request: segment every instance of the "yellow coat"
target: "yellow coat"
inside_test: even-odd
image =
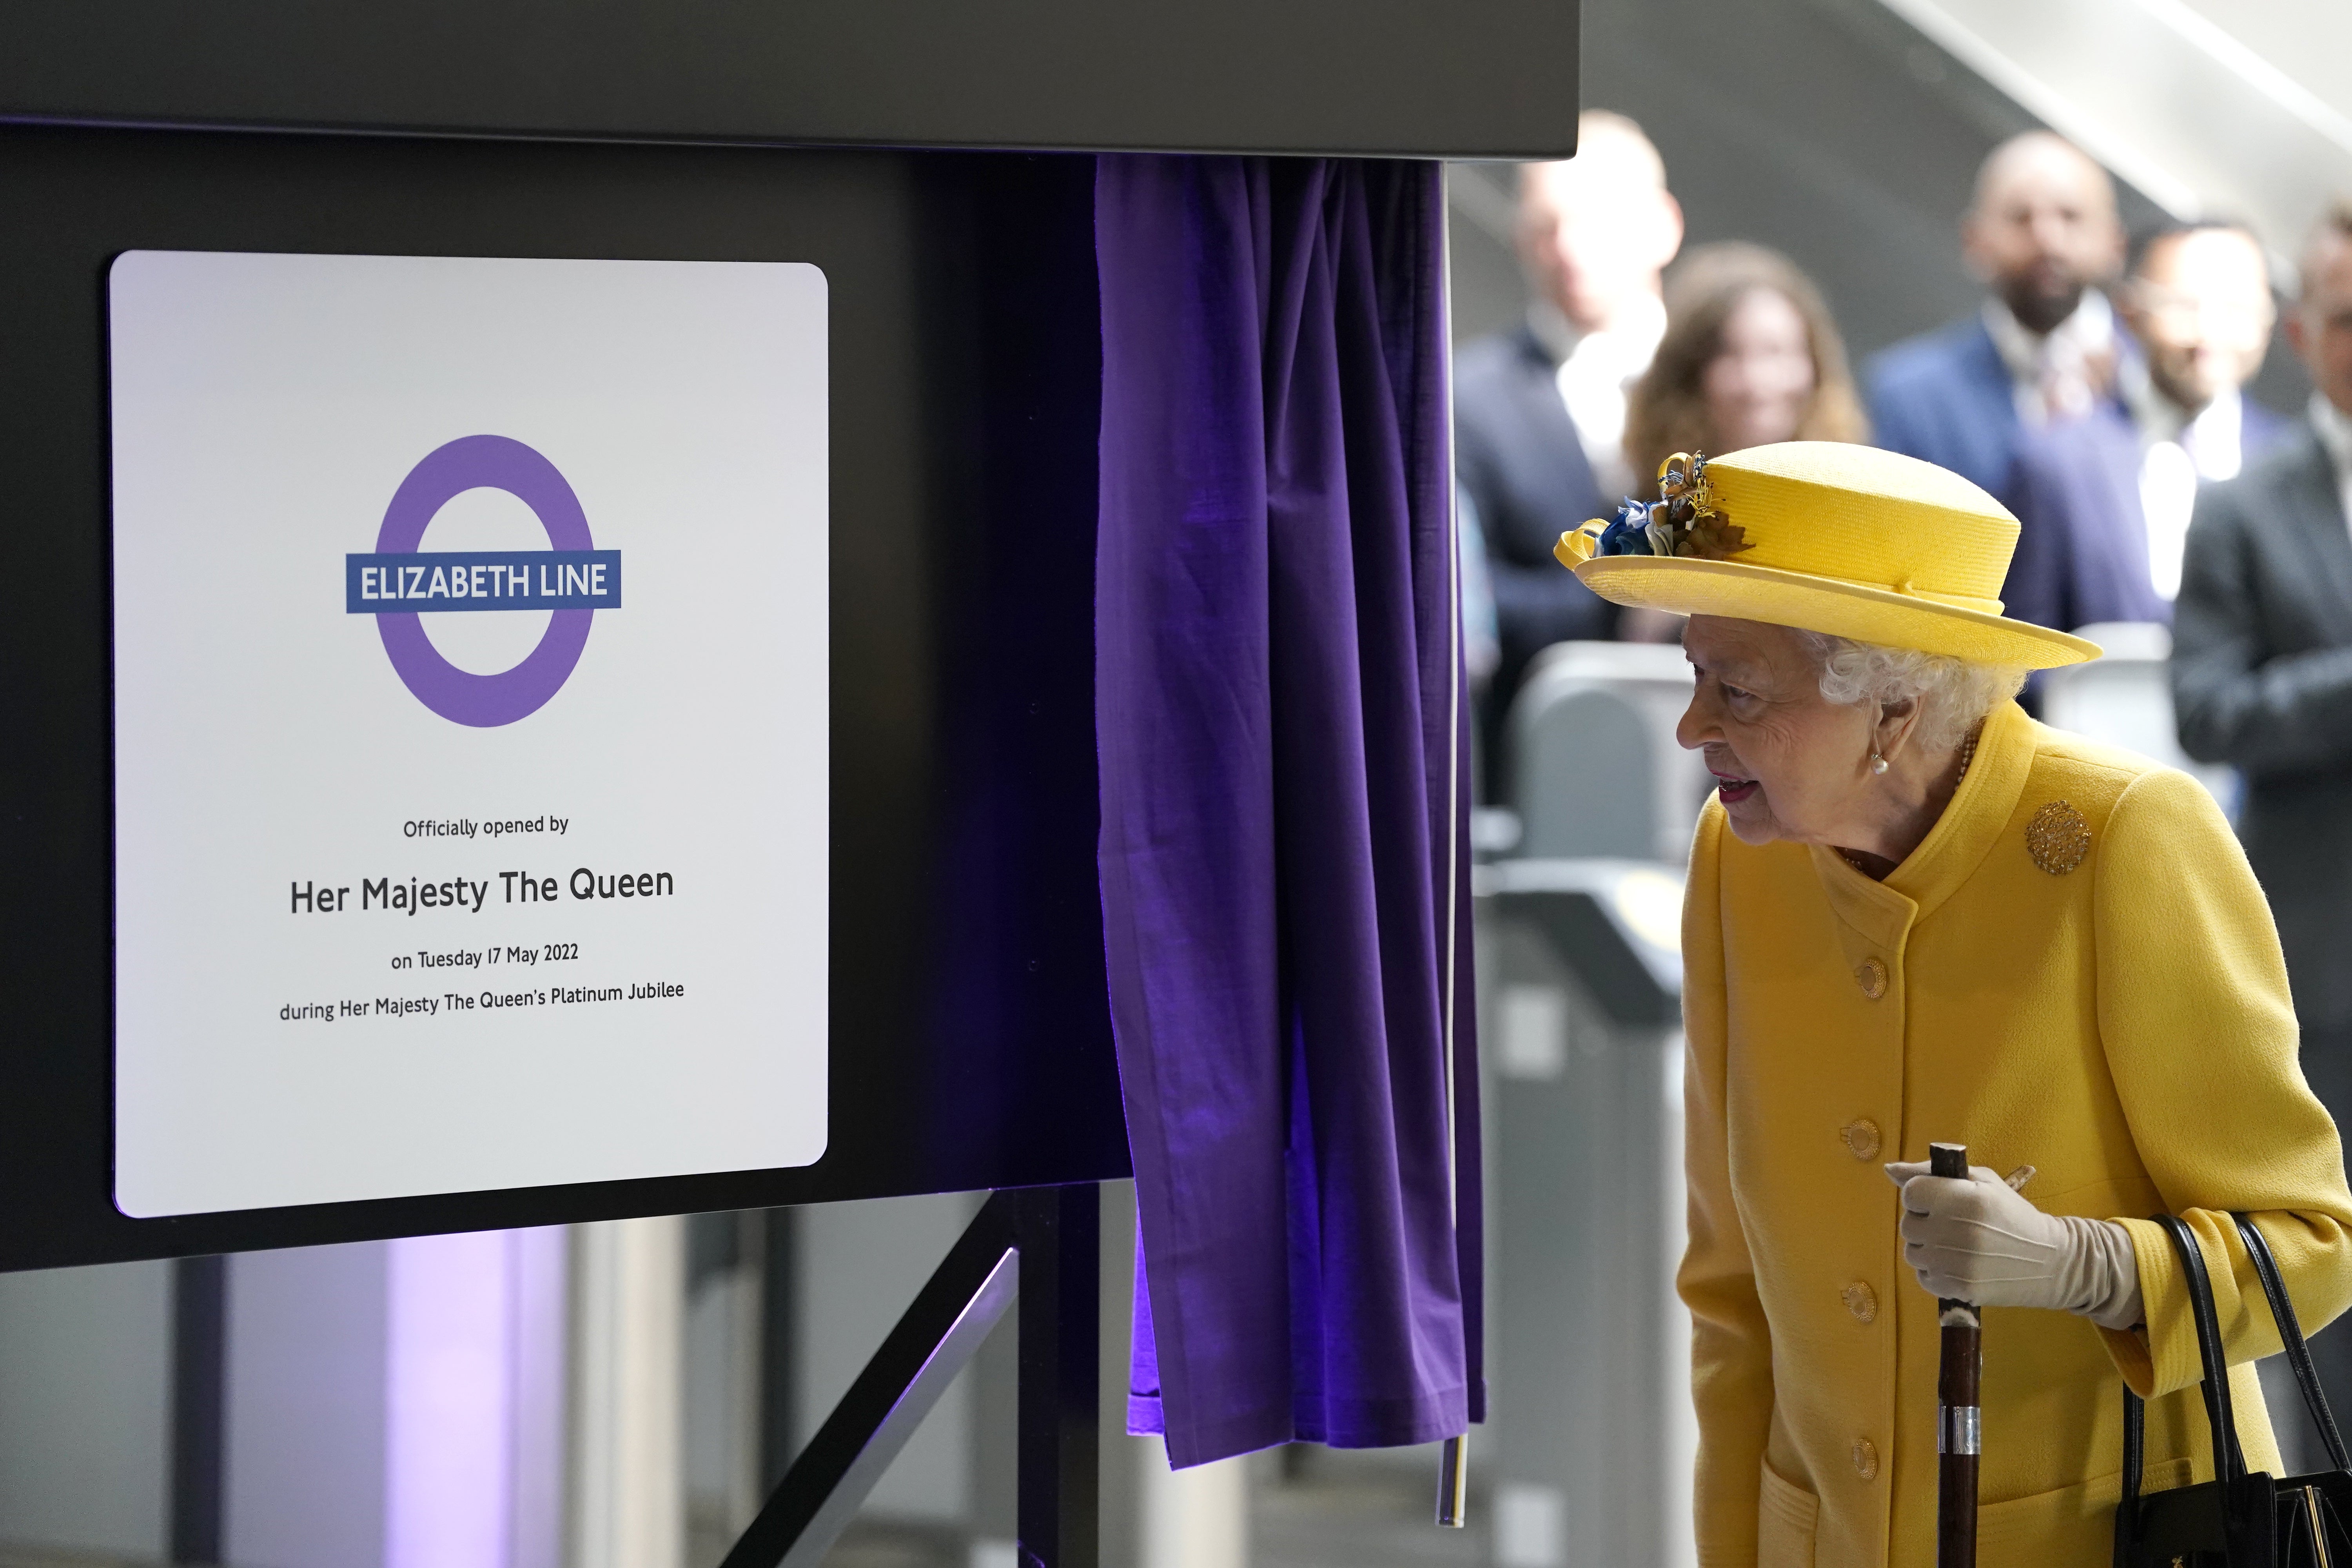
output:
[[[2225,1211],[2254,1210],[2309,1330],[2352,1302],[2352,1207],[2336,1129],[2301,1077],[2286,976],[2267,905],[2225,820],[2188,776],[2049,729],[2006,703],[1989,719],[1971,768],[1940,822],[1883,885],[1824,848],[1739,845],[1710,803],[1697,831],[1685,914],[1689,1244],[1678,1285],[1695,1317],[1693,1382],[1700,1430],[1696,1537],[1706,1568],[1932,1564],[1937,1489],[1936,1307],[1902,1262],[1897,1194],[1881,1163],[1926,1158],[1929,1141],[1964,1142],[1979,1165],[2037,1168],[2024,1194],[2047,1212],[2126,1220],[2149,1312],[2147,1333],[2110,1334],[2063,1311],[1994,1308],[1985,1311],[1980,1545],[1982,1568],[2089,1568],[2107,1563],[2120,1461],[2119,1372],[2149,1398],[2147,1487],[2158,1490],[2211,1474],[2194,1336],[2174,1255],[2147,1214],[2182,1213],[2200,1235],[2218,1297],[2248,1463],[2276,1473],[2278,1456],[2251,1363],[2279,1349],[2258,1284]],[[2039,869],[2026,844],[2029,822],[2061,799],[2088,821],[2091,848],[2071,873]]]

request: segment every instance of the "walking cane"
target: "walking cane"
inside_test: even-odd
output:
[[[1937,1568],[1974,1568],[1976,1558],[1978,1489],[1980,1442],[1980,1319],[1976,1306],[1954,1299],[1939,1299],[1941,1342],[1938,1381],[1938,1459]],[[1966,1146],[1949,1143],[1930,1143],[1930,1171],[1935,1176],[1966,1179],[1969,1169]]]

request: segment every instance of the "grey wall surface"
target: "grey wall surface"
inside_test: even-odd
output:
[[[801,1341],[798,1348],[796,1429],[802,1444],[813,1436],[976,1213],[982,1194],[951,1194],[810,1205],[798,1215]],[[868,1497],[867,1510],[875,1514],[943,1521],[961,1521],[974,1510],[974,1376],[969,1366],[951,1384]]]
[[[1872,0],[1593,0],[1585,6],[1582,103],[1631,115],[1657,143],[1688,225],[1688,245],[1741,237],[1786,251],[1824,288],[1856,357],[1969,310],[1978,295],[1958,256],[1957,226],[1979,162],[2000,138],[2033,126],[2033,119]],[[1511,170],[1491,163],[1464,170],[1507,192]],[[1457,261],[1457,278],[1484,276],[1494,269]],[[1492,230],[1482,226],[1476,239],[1493,245]]]
[[[224,1503],[225,1555],[242,1568],[380,1568],[384,1557],[387,1246],[380,1242],[239,1255],[232,1259],[228,1276]]]
[[[1639,119],[1659,146],[1688,217],[1691,243],[1736,237],[1756,240],[1787,252],[1822,286],[1857,356],[1972,309],[1979,293],[1958,256],[1958,226],[1981,160],[1998,141],[2036,121],[1872,0],[1605,0],[1588,11],[1584,101]]]
[[[967,1193],[805,1206],[794,1215],[797,1321],[800,1326],[793,1378],[795,1441],[807,1441],[968,1223],[983,1194]],[[869,1496],[866,1512],[871,1519],[961,1529],[975,1542],[1010,1552],[1014,1531],[1018,1308],[1015,1304]],[[1125,1436],[1134,1238],[1132,1183],[1102,1184],[1100,1365],[1101,1561],[1105,1568],[1134,1568],[1143,1556],[1139,1541],[1138,1493],[1143,1463],[1159,1462],[1157,1442]]]
[[[0,1543],[159,1560],[166,1554],[170,1466],[172,1265],[154,1262],[0,1275]]]
[[[1588,0],[1583,11],[1582,103],[1631,115],[1658,145],[1688,224],[1688,245],[1734,238],[1761,242],[1789,254],[1823,289],[1857,363],[1874,351],[1973,310],[1979,294],[1958,257],[1958,226],[1981,160],[2000,140],[2040,122],[1875,0]],[[1456,164],[1452,208],[1457,342],[1516,321],[1524,298],[1500,220],[1509,212],[1510,165]],[[2255,395],[2282,410],[2298,406],[2305,393],[2298,373],[2276,345]],[[2145,196],[2123,191],[2126,220],[2137,227],[2159,216]],[[1485,190],[1464,193],[1465,180],[1485,181]]]

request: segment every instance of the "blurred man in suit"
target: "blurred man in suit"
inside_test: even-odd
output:
[[[1531,657],[1555,641],[1612,637],[1617,619],[1612,607],[1559,568],[1550,552],[1561,534],[1608,510],[1633,484],[1622,447],[1627,393],[1647,368],[1665,326],[1660,276],[1679,248],[1684,226],[1657,152],[1636,124],[1618,114],[1591,110],[1580,116],[1578,154],[1571,160],[1521,168],[1517,241],[1533,301],[1522,328],[1465,348],[1455,375],[1456,468],[1485,532],[1502,656],[1489,691],[1490,727],[1507,707]]]
[[[2230,479],[2286,434],[2290,422],[2242,396],[2242,388],[2260,369],[2275,318],[2267,262],[2257,238],[2236,224],[2173,223],[2139,237],[2117,307],[2141,353],[2118,358],[2116,394],[2081,416],[2023,432],[2009,500],[2022,528],[2003,595],[2009,615],[2063,630],[2115,621],[2168,622],[2179,585],[2187,531],[2200,485]]]
[[[1869,410],[1878,445],[1952,468],[1996,495],[2007,495],[2021,435],[2025,428],[2086,411],[2105,392],[2116,356],[2112,308],[2098,288],[2116,275],[2126,249],[2112,184],[2104,170],[2070,143],[2044,131],[2016,136],[1995,149],[1979,172],[1974,202],[1962,227],[1963,252],[1970,269],[1990,291],[1979,310],[1948,327],[1885,350],[1866,367]]]
[[[2238,829],[2276,918],[2302,1032],[2302,1070],[2341,1129],[2352,1129],[2352,203],[2339,203],[2312,235],[2302,256],[2300,298],[2285,318],[2287,336],[2315,387],[2305,418],[2275,449],[2232,481],[2210,487],[2197,500],[2176,612],[2172,682],[2182,746],[2195,758],[2235,764],[2247,781]],[[2336,1409],[2352,1408],[2352,1329],[2320,1334],[2313,1347]]]

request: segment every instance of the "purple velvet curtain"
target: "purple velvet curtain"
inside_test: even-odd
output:
[[[1299,1438],[1353,1447],[1415,1443],[1457,1433],[1481,1415],[1476,1082],[1469,982],[1466,721],[1454,593],[1441,170],[1427,163],[1122,155],[1097,160],[1096,224],[1103,340],[1096,656],[1101,819],[1099,865],[1113,1023],[1138,1187],[1140,1251],[1130,1428],[1163,1431],[1180,1467]]]

